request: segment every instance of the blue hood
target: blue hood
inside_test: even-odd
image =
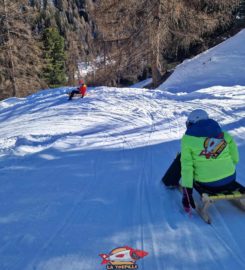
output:
[[[194,124],[188,127],[185,134],[190,136],[201,137],[218,138],[222,132],[222,131],[219,125],[215,120],[211,119],[207,119],[205,120],[201,120]]]

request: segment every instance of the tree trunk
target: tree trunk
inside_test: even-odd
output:
[[[10,74],[10,78],[12,85],[12,96],[16,96],[17,90],[15,78],[15,68],[13,60],[12,52],[11,35],[10,37],[9,27],[9,23],[8,12],[6,2],[6,0],[3,0],[4,7],[5,19],[6,23],[7,39],[7,52],[9,60]]]
[[[159,60],[156,54],[155,56],[153,52],[151,67],[152,71],[152,76],[153,86],[156,87],[158,86],[160,81],[161,81],[162,75],[160,70],[162,70],[159,67]]]
[[[152,74],[153,86],[156,88],[161,80],[162,75],[161,70],[161,64],[160,60],[161,56],[160,47],[160,1],[158,0],[153,11],[153,20],[151,34],[151,43],[152,57],[151,62]]]

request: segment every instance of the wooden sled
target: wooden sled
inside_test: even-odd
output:
[[[72,97],[75,98],[81,98],[82,96],[82,94],[76,94]],[[85,93],[84,97],[89,95],[88,94],[88,93]],[[69,96],[70,94],[70,92],[65,93]]]
[[[245,211],[245,188],[237,182],[237,186],[236,190],[232,191],[226,191],[218,193],[211,193],[205,190],[201,187],[195,183],[194,187],[200,195],[201,197],[201,204],[199,205],[195,204],[197,205],[196,211],[200,216],[206,223],[211,224],[211,218],[208,213],[208,209],[211,205],[217,201],[222,200],[228,200],[230,201],[241,210]]]

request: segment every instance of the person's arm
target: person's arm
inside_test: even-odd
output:
[[[236,165],[239,161],[239,154],[237,145],[235,141],[232,137],[231,135],[226,132],[225,135],[226,135],[225,137],[227,138],[225,138],[229,146],[229,151],[234,164]]]
[[[193,186],[193,161],[191,153],[191,150],[188,145],[186,136],[184,136],[181,141],[181,173],[182,181],[181,179],[182,186],[188,188],[192,188]]]
[[[188,137],[184,136],[182,139],[181,144],[181,178],[182,176],[181,183],[183,188],[183,192],[182,203],[184,209],[188,214],[189,212],[190,214],[191,208],[196,208],[194,200],[192,196],[193,188],[193,175],[194,177],[193,168],[193,161],[190,147],[188,145]]]

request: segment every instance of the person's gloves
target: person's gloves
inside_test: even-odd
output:
[[[189,213],[191,209],[191,206],[194,210],[196,208],[194,200],[192,196],[193,189],[191,188],[189,188],[183,187],[183,193],[182,202],[184,209],[187,213]]]

